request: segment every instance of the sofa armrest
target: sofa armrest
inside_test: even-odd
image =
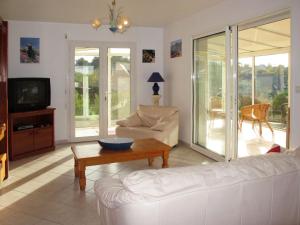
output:
[[[166,127],[166,130],[170,130],[176,128],[178,128],[179,124],[179,115],[180,114],[176,113],[172,116],[171,115],[170,121]]]
[[[171,116],[167,118],[160,118],[156,123],[154,126],[150,127],[152,130],[160,131],[162,132],[171,130],[177,127],[178,125],[178,113],[176,113]]]
[[[178,129],[179,125],[179,114],[176,112],[175,114],[171,116],[168,120],[168,122],[164,130],[165,131],[169,131],[174,129]]]

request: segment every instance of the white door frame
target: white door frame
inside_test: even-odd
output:
[[[231,87],[232,83],[232,74],[231,63],[232,51],[231,32],[231,28],[232,27],[228,26],[225,28],[226,38],[225,44],[226,54],[226,90],[226,97],[225,114],[226,112],[225,119],[225,161],[229,161],[231,158],[231,141],[230,137],[232,137],[232,116],[233,112],[232,103],[231,101],[232,97],[231,93],[232,93]]]
[[[136,85],[135,72],[136,44],[132,42],[106,42],[84,41],[69,41],[69,72],[67,80],[66,91],[69,95],[69,99],[67,108],[67,112],[69,116],[69,141],[73,142],[92,141],[100,138],[96,136],[90,137],[75,137],[75,125],[74,116],[75,112],[74,101],[74,86],[73,88],[75,67],[74,63],[75,53],[75,48],[78,47],[95,48],[99,48],[99,57],[100,55],[99,63],[100,67],[99,88],[99,99],[100,103],[99,104],[100,108],[99,113],[99,120],[100,137],[104,137],[107,136],[108,116],[108,107],[100,107],[103,106],[107,106],[108,80],[108,59],[107,54],[109,48],[130,48],[130,59],[131,63],[130,68],[130,72],[131,106],[131,113],[136,109]]]
[[[238,122],[238,70],[238,62],[239,58],[238,51],[238,26],[231,26],[232,38],[232,53],[231,51],[232,66],[231,68],[232,70],[230,74],[232,87],[232,96],[231,100],[232,110],[232,114],[231,121],[232,119],[231,130],[231,134],[232,138],[228,137],[231,141],[230,146],[229,152],[227,156],[227,160],[236,159],[238,156],[238,129],[239,131]]]

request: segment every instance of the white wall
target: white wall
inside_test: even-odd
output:
[[[69,139],[68,121],[70,117],[67,110],[69,101],[67,93],[67,79],[69,67],[69,59],[68,40],[95,41],[108,42],[132,42],[136,44],[135,75],[137,85],[135,97],[137,103],[147,104],[151,104],[152,84],[145,82],[151,73],[157,71],[163,74],[164,70],[163,63],[163,29],[159,28],[154,28],[132,27],[123,34],[112,34],[105,26],[96,31],[88,25],[78,24],[48,23],[37,22],[9,21],[9,46],[8,50],[9,60],[8,71],[9,77],[51,77],[52,95],[52,102],[51,106],[56,108],[56,128],[55,133],[57,141],[65,140]],[[40,37],[40,64],[20,64],[20,37]],[[155,63],[147,64],[142,63],[142,49],[156,49],[156,58]],[[68,41],[64,38],[67,33]],[[161,93],[163,96],[163,87]]]
[[[300,145],[300,131],[298,127],[300,123],[300,108],[299,93],[295,93],[295,86],[300,84],[300,65],[299,61],[300,57],[300,1],[298,0],[242,0],[227,0],[222,3],[184,19],[173,23],[166,27],[165,32],[165,72],[167,76],[168,86],[165,90],[168,95],[167,103],[180,107],[180,139],[186,142],[190,143],[191,137],[191,88],[192,38],[193,36],[202,35],[212,32],[218,32],[223,30],[226,25],[234,25],[279,11],[287,9],[291,9],[292,31],[292,58],[291,90],[292,94],[291,105],[291,147],[295,147]],[[170,42],[181,38],[183,42],[183,56],[180,58],[170,59],[169,54]]]

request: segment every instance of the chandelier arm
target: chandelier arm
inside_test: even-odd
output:
[[[122,7],[118,8],[117,8],[116,4],[116,0],[112,0],[112,1],[111,5],[108,5],[109,13],[109,30],[114,33],[117,32],[123,33],[128,27],[128,22],[127,18],[125,17],[123,19],[122,12]],[[93,28],[98,29],[102,24],[102,22],[98,18],[94,20],[93,20],[91,24]]]

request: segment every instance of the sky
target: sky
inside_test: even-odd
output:
[[[255,64],[258,65],[268,65],[275,66],[282,65],[286,67],[288,67],[289,63],[289,58],[287,53],[283,53],[285,54],[281,54],[262,56],[256,56],[255,59]],[[250,57],[246,58],[241,58],[239,59],[239,63],[242,65],[246,65],[247,63],[250,67],[252,64],[252,58]]]
[[[27,48],[29,44],[32,45],[33,48],[37,50],[39,49],[39,47],[40,39],[38,38],[33,38],[21,37],[20,40],[20,45],[22,49]]]

